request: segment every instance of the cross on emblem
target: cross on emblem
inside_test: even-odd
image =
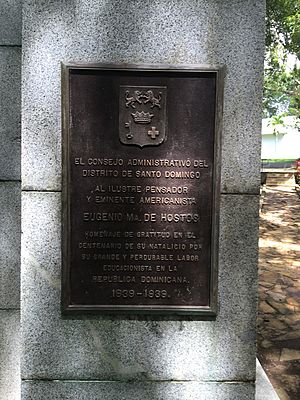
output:
[[[153,127],[152,125],[151,130],[148,131],[148,135],[152,138],[150,139],[156,139],[156,138],[159,134],[160,133],[158,130],[157,131],[155,126]]]

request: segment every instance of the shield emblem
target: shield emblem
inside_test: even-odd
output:
[[[167,88],[163,86],[120,86],[119,111],[119,137],[121,142],[125,145],[133,145],[141,147],[148,146],[158,146],[166,140],[166,100]]]

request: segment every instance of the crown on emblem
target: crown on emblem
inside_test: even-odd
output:
[[[131,113],[131,114],[133,118],[136,123],[145,124],[146,124],[150,123],[152,118],[155,115],[148,113],[150,112],[145,113],[144,111],[138,112],[140,111],[136,111],[136,113]]]

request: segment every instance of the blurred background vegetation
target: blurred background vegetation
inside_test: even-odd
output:
[[[265,70],[263,109],[265,118],[271,118],[274,126],[284,123],[282,118],[286,116],[295,116],[298,125],[300,121],[300,0],[267,0],[266,37]]]

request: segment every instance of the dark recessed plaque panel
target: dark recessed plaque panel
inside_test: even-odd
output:
[[[158,312],[214,314],[216,305],[217,238],[218,230],[219,152],[220,70],[212,68],[179,67],[143,66],[63,65],[63,108],[64,112],[63,153],[63,307],[63,311]]]

